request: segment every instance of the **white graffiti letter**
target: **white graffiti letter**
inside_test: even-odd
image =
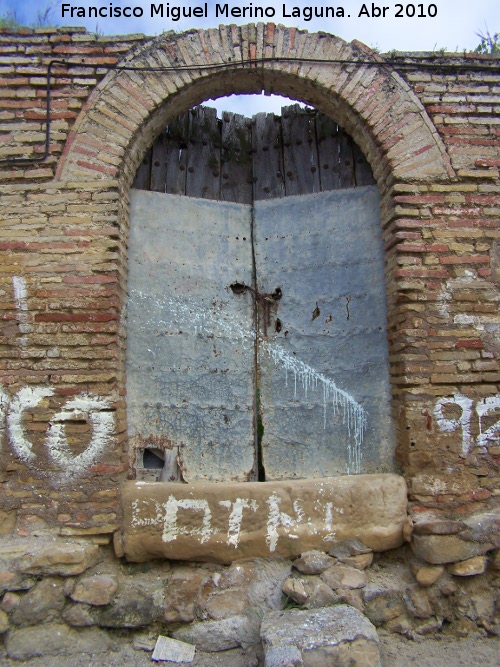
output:
[[[27,438],[25,430],[22,423],[23,412],[27,409],[36,407],[41,400],[45,397],[52,396],[54,392],[51,388],[38,387],[38,388],[25,387],[19,391],[11,401],[7,422],[9,438],[14,449],[21,460],[29,462],[35,458],[35,454],[32,451],[32,445]]]
[[[211,523],[211,512],[207,500],[182,499],[178,500],[174,496],[170,496],[167,502],[164,506],[165,511],[164,524],[162,539],[165,542],[176,540],[178,535],[182,534],[189,535],[200,535],[202,544],[208,540],[212,534]],[[202,526],[195,528],[190,525],[179,528],[177,521],[178,509],[193,510],[197,512],[203,512]]]
[[[258,508],[256,501],[252,500],[237,498],[234,503],[229,500],[225,501],[219,501],[219,504],[232,510],[229,517],[228,539],[227,544],[232,544],[236,549],[239,543],[243,511],[244,508],[250,508],[255,512]]]
[[[266,501],[269,506],[269,511],[267,529],[266,542],[271,552],[275,551],[279,537],[278,528],[280,525],[287,529],[293,528],[303,519],[303,511],[297,501],[294,502],[294,508],[297,514],[297,519],[294,519],[285,513],[280,511],[279,506],[281,499],[278,495],[274,494]],[[287,530],[288,538],[298,539],[297,535],[291,534]]]
[[[500,408],[500,396],[490,396],[479,401],[476,406],[476,411],[479,418],[479,434],[477,444],[481,447],[488,447],[491,440],[500,440],[500,419],[483,433],[482,428],[482,417],[493,410]],[[495,433],[497,434],[495,438]]]
[[[462,429],[462,452],[459,456],[466,457],[471,447],[471,440],[470,425],[473,401],[464,395],[457,393],[451,398],[442,398],[438,400],[434,412],[439,428],[443,431],[448,432],[452,432],[460,428]],[[456,419],[449,419],[443,416],[443,407],[446,405],[455,405],[461,408],[462,411],[460,417]]]
[[[5,426],[5,422],[10,402],[10,398],[9,394],[4,392],[0,386],[0,445],[1,447],[3,433]]]
[[[47,436],[47,445],[50,455],[54,462],[64,470],[66,476],[70,477],[82,473],[95,461],[110,442],[114,428],[114,416],[110,409],[110,404],[107,399],[84,394],[69,400],[51,420]],[[83,452],[76,456],[73,455],[65,434],[65,422],[77,419],[84,419],[90,422],[92,429],[92,434],[89,445]]]

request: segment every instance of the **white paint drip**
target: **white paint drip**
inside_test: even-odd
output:
[[[306,364],[282,348],[279,344],[262,341],[262,347],[271,357],[276,365],[281,365],[285,368],[286,376],[286,382],[288,382],[288,373],[293,373],[294,381],[294,396],[297,396],[297,384],[301,385],[306,399],[308,391],[314,391],[321,387],[323,402],[323,427],[326,428],[327,407],[330,403],[335,415],[338,411],[342,411],[342,423],[347,426],[349,436],[353,440],[348,444],[347,474],[357,474],[361,471],[362,446],[367,420],[367,414],[363,407],[352,398],[347,392],[338,388],[334,381]]]
[[[201,544],[209,540],[212,533],[211,524],[211,511],[208,502],[202,499],[198,500],[190,499],[177,499],[171,495],[164,507],[165,512],[164,517],[164,528],[162,536],[162,540],[165,542],[176,540],[179,534],[190,535],[194,536],[199,535]],[[198,527],[186,526],[179,528],[177,521],[177,515],[179,509],[189,510],[203,513],[202,524]]]
[[[75,397],[66,403],[61,411],[51,419],[46,442],[51,459],[62,469],[64,477],[72,477],[81,474],[94,463],[111,442],[114,428],[114,414],[108,410],[112,407],[107,399],[85,394]],[[83,419],[90,422],[92,429],[92,433],[88,447],[76,457],[72,452],[65,433],[65,422]]]
[[[32,451],[32,443],[27,439],[25,429],[22,423],[23,412],[28,409],[36,407],[43,398],[53,395],[54,391],[50,388],[40,387],[25,387],[18,392],[11,401],[10,406],[9,413],[7,417],[7,427],[10,441],[14,449],[21,460],[28,462],[34,459],[35,455]]]

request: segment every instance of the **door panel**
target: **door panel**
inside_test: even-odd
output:
[[[254,349],[255,342],[253,297],[250,291],[235,295],[229,286],[234,283],[252,285],[251,206],[211,201],[159,193],[133,190],[131,194],[131,227],[129,249],[129,292],[127,322],[127,394],[129,435],[134,446],[159,449],[179,447],[179,463],[184,481],[247,481],[253,477],[255,456],[254,429],[255,392]]]
[[[373,186],[361,188],[255,202],[255,256],[258,293],[268,294],[280,287],[282,295],[271,307],[272,313],[261,326],[259,347],[260,407],[263,426],[262,453],[266,479],[318,477],[338,474],[391,470],[395,439],[390,409],[383,250],[380,227],[378,190]]]

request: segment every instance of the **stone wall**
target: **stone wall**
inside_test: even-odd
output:
[[[76,28],[45,29],[0,35],[1,106],[0,115],[1,272],[0,277],[0,409],[2,506],[0,530],[5,540],[48,532],[87,538],[104,545],[121,525],[119,487],[131,470],[127,445],[124,360],[126,333],[122,316],[126,291],[129,187],[144,154],[164,124],[203,99],[231,93],[274,92],[302,99],[336,120],[353,138],[369,160],[382,197],[381,216],[386,252],[386,281],[393,409],[398,441],[396,458],[409,486],[410,512],[419,537],[414,546],[419,556],[434,565],[445,542],[482,540],[481,554],[457,553],[457,562],[496,553],[497,542],[500,450],[499,285],[500,276],[499,215],[500,74],[498,58],[464,54],[402,54],[379,56],[358,42],[348,44],[332,36],[261,24],[158,36],[98,37]],[[461,519],[488,515],[488,533],[478,536]],[[45,157],[46,103],[50,88],[50,136]],[[52,60],[50,86],[46,86],[47,67]],[[488,558],[475,567],[484,572]]]

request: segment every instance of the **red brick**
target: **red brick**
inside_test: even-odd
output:
[[[457,349],[461,348],[476,349],[480,349],[484,348],[483,343],[480,339],[462,339],[457,341],[455,346]]]
[[[443,264],[472,264],[489,263],[490,259],[488,255],[468,255],[466,256],[448,256],[439,258],[439,262]]]

